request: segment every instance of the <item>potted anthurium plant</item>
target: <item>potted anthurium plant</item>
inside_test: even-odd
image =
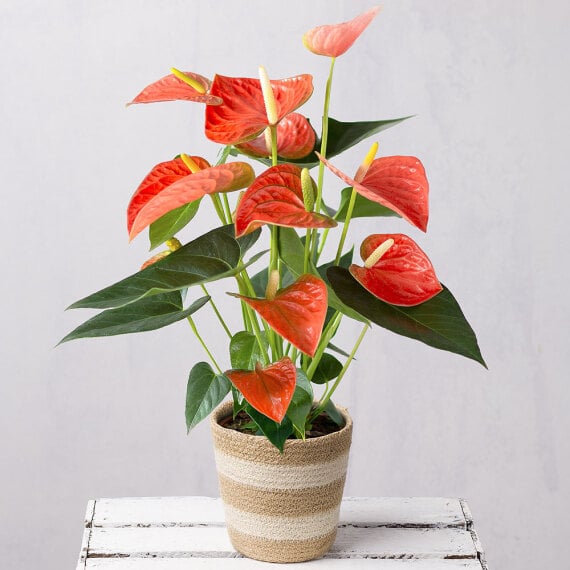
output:
[[[357,218],[395,216],[425,233],[428,221],[428,182],[422,162],[414,156],[376,156],[376,142],[351,176],[336,168],[334,156],[405,119],[344,122],[328,116],[334,65],[376,16],[376,7],[347,22],[310,29],[302,40],[311,52],[331,59],[319,136],[298,109],[313,93],[312,77],[306,74],[272,81],[261,66],[258,79],[215,75],[212,81],[196,73],[175,71],[145,88],[131,104],[181,100],[205,103],[205,136],[222,146],[216,165],[202,157],[184,153],[155,165],[138,186],[127,207],[127,228],[131,239],[148,228],[151,250],[165,243],[167,248],[149,259],[140,271],[76,302],[70,307],[103,309],[62,339],[115,335],[156,329],[186,319],[208,358],[192,366],[188,379],[186,413],[188,431],[210,414],[221,490],[230,536],[236,548],[249,557],[273,561],[302,561],[323,555],[334,541],[351,437],[352,421],[346,410],[335,406],[331,399],[372,324],[485,364],[474,333],[450,291],[441,284],[427,256],[407,234],[373,233],[360,244],[360,262],[346,241],[350,224]],[[191,316],[199,310],[211,310],[212,318],[228,338],[229,350],[225,357],[212,354]],[[228,289],[243,317],[242,331],[230,330],[206,284],[227,278]],[[220,221],[208,232],[182,245],[176,236],[196,216],[203,199],[211,200]],[[361,332],[347,353],[333,344],[334,335],[347,317],[363,324]],[[324,168],[333,172],[343,183],[323,191]],[[333,259],[322,260],[326,243],[337,249]],[[263,231],[266,245],[253,252]],[[253,275],[250,268],[256,261],[264,267]]]

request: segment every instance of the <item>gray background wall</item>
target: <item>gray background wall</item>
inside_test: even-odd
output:
[[[313,72],[317,91],[305,110],[318,121],[328,62],[304,50],[301,35],[313,25],[347,20],[373,4],[362,1],[107,1],[0,2],[1,129],[2,335],[0,515],[0,559],[5,569],[72,568],[80,546],[82,516],[88,497],[217,494],[208,425],[186,437],[182,413],[188,368],[203,355],[184,323],[155,333],[73,343],[54,349],[56,341],[88,315],[63,311],[70,302],[134,271],[147,255],[144,236],[127,244],[124,209],[132,192],[152,165],[182,151],[215,158],[216,146],[202,139],[202,107],[180,103],[124,108],[124,103],[173,66],[203,73],[254,76],[262,63],[274,78]],[[331,115],[344,120],[418,116],[379,137],[382,154],[415,154],[425,162],[431,184],[431,219],[427,237],[399,221],[354,223],[354,241],[378,230],[408,232],[429,252],[441,278],[456,295],[477,333],[490,369],[377,329],[368,335],[337,399],[349,407],[356,421],[347,495],[463,495],[470,503],[492,568],[562,568],[569,490],[567,354],[568,350],[568,177],[563,168],[568,149],[568,2],[559,1],[384,1],[384,9],[357,44],[337,64]],[[368,147],[363,143],[337,162],[350,172]],[[348,346],[359,328],[345,322],[338,343]],[[198,235],[208,228],[207,209],[187,235]],[[226,355],[222,335],[208,335],[217,353]],[[237,306],[221,296],[230,284],[212,288],[230,312]],[[342,187],[329,177],[330,189]]]

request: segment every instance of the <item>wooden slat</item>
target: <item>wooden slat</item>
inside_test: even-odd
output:
[[[222,500],[208,497],[98,499],[88,510],[86,533],[78,570],[185,570],[189,568],[218,568],[222,565],[228,570],[272,568],[276,566],[243,558],[233,550],[225,529]],[[345,498],[342,502],[338,535],[334,546],[324,559],[301,564],[287,565],[293,568],[306,568],[310,566],[342,570],[374,568],[381,570],[486,570],[483,553],[472,523],[472,518],[466,503],[459,499],[437,498]]]
[[[205,525],[224,526],[223,507],[220,500],[208,497],[167,497],[165,498],[141,498],[97,499],[93,527],[166,526],[198,526]],[[461,504],[458,499],[438,498],[344,498],[340,515],[340,525],[427,527],[431,528],[446,527],[467,528]]]
[[[107,559],[88,559],[86,569],[91,570],[187,570],[191,569],[208,570],[273,570],[277,567],[289,570],[307,570],[315,568],[319,570],[481,570],[479,563],[474,560],[404,560],[352,559],[322,559],[304,563],[282,565],[278,567],[274,564],[261,562],[244,558],[212,559],[178,559],[174,558],[166,559]]]
[[[86,567],[86,562],[89,550],[89,541],[91,532],[92,522],[94,514],[95,504],[95,500],[88,500],[84,523],[84,531],[82,540],[82,544],[77,565],[77,570],[84,570]]]
[[[223,558],[236,556],[224,527],[173,527],[109,528],[92,528],[89,550],[89,557],[121,556],[146,557],[210,557]],[[431,529],[377,527],[373,528],[361,528],[348,527],[340,528],[334,546],[326,557],[333,558],[367,557],[384,558],[441,558],[478,558],[470,532],[465,530],[453,528]]]

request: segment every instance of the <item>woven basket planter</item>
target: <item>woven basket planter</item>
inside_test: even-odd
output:
[[[352,421],[346,410],[341,409],[347,423],[342,430],[325,436],[304,440],[287,440],[283,455],[264,437],[245,434],[220,426],[219,422],[232,414],[232,402],[227,402],[220,405],[211,416],[211,423],[221,496],[224,504],[227,529],[234,548],[247,557],[270,562],[300,562],[321,557],[329,550],[335,539],[352,435]]]

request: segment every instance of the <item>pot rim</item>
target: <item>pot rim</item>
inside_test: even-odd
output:
[[[264,436],[246,434],[233,429],[223,427],[218,423],[223,419],[231,414],[233,409],[233,403],[230,399],[218,405],[211,414],[210,419],[211,430],[219,436],[240,441],[242,445],[267,445],[274,449],[273,444]],[[346,438],[346,432],[352,430],[352,419],[346,408],[339,406],[335,406],[339,411],[345,420],[345,425],[338,431],[314,438],[300,439],[287,439],[284,447],[284,451],[291,447],[297,447],[301,446],[306,447],[327,445],[337,439]]]

